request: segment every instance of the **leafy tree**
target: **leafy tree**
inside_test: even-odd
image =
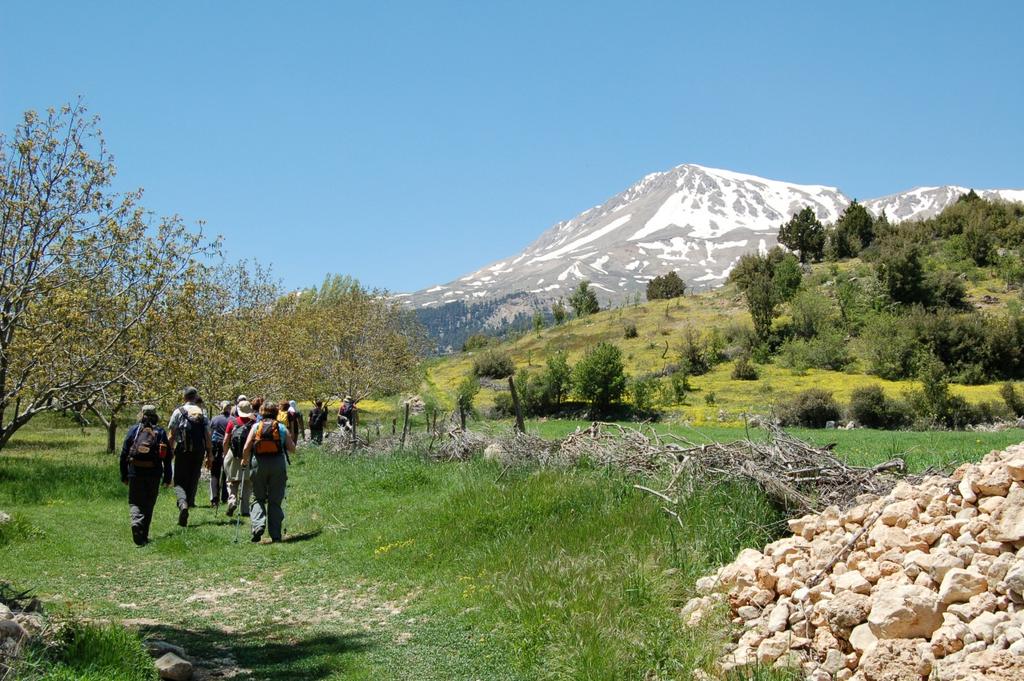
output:
[[[557,351],[548,357],[546,361],[546,370],[542,377],[545,385],[544,389],[555,408],[559,408],[571,389],[572,375],[572,370],[567,361],[567,354],[563,351]]]
[[[567,315],[567,311],[565,306],[560,299],[554,303],[553,302],[551,310],[556,325],[560,325],[566,321]]]
[[[319,289],[310,289],[297,296],[288,296],[278,301],[279,324],[291,328],[288,337],[294,359],[287,362],[276,361],[279,370],[287,372],[277,383],[289,394],[329,397],[348,394],[357,401],[371,395],[391,395],[411,387],[419,378],[419,366],[428,346],[422,329],[409,311],[385,292],[366,289],[352,277],[328,275]],[[275,352],[283,351],[283,347],[270,345]]]
[[[619,348],[607,342],[600,342],[585,354],[575,367],[573,373],[573,386],[579,397],[590,404],[591,418],[606,414],[611,406],[620,400],[625,390],[627,381]]]
[[[857,256],[861,250],[868,247],[874,239],[874,222],[871,216],[863,205],[855,199],[844,211],[831,231],[829,244],[830,256],[837,258],[847,258]]]
[[[811,261],[820,260],[823,254],[825,242],[824,228],[811,207],[807,206],[794,216],[779,229],[778,241],[792,250],[798,253],[801,264]]]
[[[163,325],[164,301],[199,259],[213,254],[217,244],[204,244],[201,234],[189,232],[176,218],[152,222],[139,204],[140,192],[119,194],[111,190],[115,168],[96,123],[79,104],[40,114],[27,111],[11,136],[0,135],[0,448],[14,433],[41,412],[59,410],[82,411],[106,393],[111,404],[122,406],[141,392],[150,360],[167,333],[179,331]]]
[[[772,323],[778,313],[778,307],[792,297],[799,287],[802,275],[795,258],[776,247],[766,255],[750,254],[743,256],[730,274],[730,281],[736,284],[744,294],[754,325],[756,335],[763,343],[770,337]]]
[[[544,316],[542,312],[538,310],[534,312],[533,319],[533,327],[536,332],[539,332],[544,329],[546,325],[546,321]]]
[[[654,412],[654,400],[658,385],[657,379],[648,377],[638,377],[628,381],[628,388],[632,404],[634,414],[641,417],[649,415]]]
[[[807,289],[799,292],[790,300],[790,310],[793,322],[793,330],[799,338],[809,339],[816,336],[830,326],[832,318],[832,306],[829,300],[818,289]]]
[[[479,380],[474,376],[471,375],[464,378],[459,384],[456,391],[456,406],[462,414],[475,417],[477,414],[474,402],[480,388]]]
[[[908,305],[929,303],[929,294],[925,286],[923,260],[921,247],[908,239],[895,237],[884,238],[880,244],[879,255],[875,265],[877,277],[888,297],[895,303]]]
[[[514,362],[507,352],[496,349],[492,349],[484,352],[476,356],[473,362],[473,371],[474,375],[498,379],[505,378],[512,375],[515,370]]]
[[[573,310],[577,318],[582,318],[599,311],[599,303],[595,292],[591,289],[588,280],[582,280],[569,298],[569,303]]]
[[[686,285],[674,270],[664,275],[657,276],[648,283],[646,289],[646,294],[647,300],[666,299],[681,297],[685,294]]]

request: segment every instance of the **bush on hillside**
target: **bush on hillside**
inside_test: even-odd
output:
[[[573,387],[581,399],[589,403],[591,416],[601,416],[607,413],[611,407],[621,399],[626,387],[626,378],[621,352],[617,346],[602,341],[588,351],[576,365],[573,371]]]
[[[498,339],[484,334],[477,333],[469,336],[463,344],[462,349],[465,352],[480,350],[494,345],[498,343]]]
[[[870,385],[853,390],[851,397],[848,411],[850,418],[863,427],[878,429],[895,429],[908,425],[913,419],[913,415],[905,404],[896,401],[889,398],[882,387],[878,385]]]
[[[755,381],[759,379],[759,374],[757,370],[750,361],[749,357],[745,356],[741,356],[736,360],[731,373],[731,378],[734,380]]]
[[[783,425],[790,426],[799,426],[813,428],[824,428],[829,421],[839,421],[841,414],[840,409],[831,392],[818,388],[812,388],[796,394],[788,401],[782,404],[779,409],[779,417]]]
[[[1016,417],[1024,416],[1024,401],[1012,382],[1004,382],[1000,388],[1000,395],[1009,411]]]
[[[473,364],[473,372],[475,376],[493,378],[497,379],[506,378],[514,373],[515,369],[514,363],[511,357],[505,352],[498,350],[488,350],[474,357]]]
[[[655,413],[654,405],[655,397],[658,387],[658,380],[652,377],[639,377],[632,379],[629,383],[629,394],[632,404],[632,409],[635,416],[639,418],[649,417]]]
[[[638,330],[636,324],[633,322],[627,322],[624,326],[624,338],[629,339],[638,337]]]
[[[660,299],[670,299],[683,296],[685,292],[686,285],[674,270],[664,275],[657,276],[648,283],[646,289],[646,296],[649,301]]]
[[[800,371],[805,371],[812,368],[839,371],[843,370],[851,361],[847,341],[843,335],[836,330],[830,330],[810,339],[795,339],[788,342],[782,347],[779,354],[781,365]]]

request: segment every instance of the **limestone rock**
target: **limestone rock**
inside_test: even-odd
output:
[[[991,539],[1003,542],[1015,542],[1024,539],[1024,488],[1018,487],[1009,492],[1004,503],[1000,507],[991,517]]]
[[[867,620],[874,634],[881,639],[929,637],[943,623],[938,608],[938,596],[932,591],[926,588],[914,585],[901,585],[876,593],[872,598],[872,606]]]
[[[924,681],[932,671],[932,660],[921,656],[918,645],[920,640],[898,639],[879,640],[864,654],[860,662],[860,670],[867,681]]]
[[[173,653],[168,652],[156,660],[155,664],[159,674],[160,678],[172,681],[187,681],[192,678],[193,672],[193,668],[192,664]]]
[[[946,573],[939,590],[939,601],[943,604],[966,602],[976,595],[987,590],[988,583],[985,577],[965,569],[953,569]]]
[[[29,635],[28,631],[20,624],[13,619],[2,619],[0,622],[0,642],[10,639],[16,643],[20,643],[26,639]]]
[[[151,639],[144,642],[147,651],[152,657],[157,658],[161,657],[167,653],[172,653],[185,660],[188,660],[185,650],[181,647],[163,640]]]
[[[833,632],[838,634],[844,632],[848,632],[866,620],[871,608],[871,599],[867,596],[854,593],[850,591],[845,591],[821,605],[820,609]]]

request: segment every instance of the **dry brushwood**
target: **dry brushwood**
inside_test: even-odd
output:
[[[848,506],[863,494],[883,495],[888,492],[906,470],[902,459],[894,459],[873,467],[849,466],[833,454],[830,447],[816,447],[792,436],[771,422],[758,422],[768,436],[763,442],[747,438],[727,443],[698,444],[676,435],[659,433],[651,426],[629,427],[616,424],[595,423],[558,441],[548,441],[533,435],[511,433],[499,440],[503,460],[508,464],[521,462],[560,466],[574,465],[583,460],[600,465],[613,467],[660,483],[636,486],[673,504],[682,496],[716,481],[740,479],[751,481],[772,498],[796,512],[819,510],[830,505]]]

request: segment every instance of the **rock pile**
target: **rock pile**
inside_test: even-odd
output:
[[[986,455],[980,464],[963,464],[951,477],[929,476],[918,484],[900,483],[884,498],[865,495],[845,512],[835,506],[788,522],[793,535],[768,545],[763,551],[744,549],[735,561],[696,583],[700,595],[685,605],[682,616],[694,627],[719,607],[727,607],[739,635],[719,662],[723,671],[749,664],[797,668],[814,681],[868,681],[1024,679],[1024,444]]]

